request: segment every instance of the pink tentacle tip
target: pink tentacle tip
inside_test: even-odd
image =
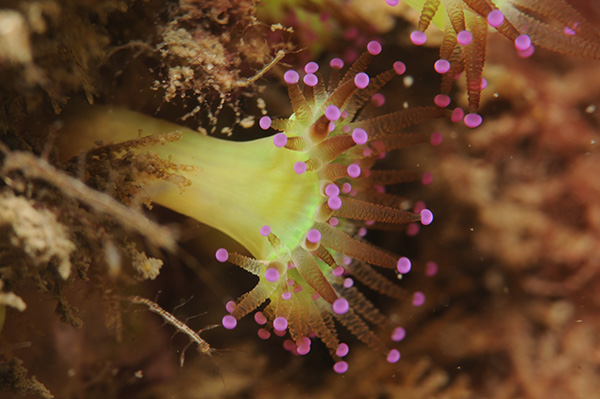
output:
[[[430,137],[430,142],[433,146],[437,146],[441,144],[443,140],[443,135],[439,132],[433,132]]]
[[[430,172],[424,172],[421,180],[423,185],[430,185],[433,181],[433,174]]]
[[[371,103],[376,107],[380,107],[384,105],[386,100],[384,95],[380,93],[375,93],[371,98]]]
[[[525,50],[517,52],[519,57],[522,58],[528,58],[532,56],[534,54],[535,50],[535,46],[532,44],[530,47]]]
[[[406,274],[411,271],[412,266],[411,261],[406,257],[401,257],[397,262],[397,269],[400,274]]]
[[[316,62],[312,61],[310,62],[309,62],[305,65],[304,70],[307,74],[313,74],[319,70],[319,66]]]
[[[418,31],[413,31],[410,35],[410,39],[412,43],[419,46],[425,44],[427,40],[427,36],[424,32]]]
[[[340,110],[337,106],[333,105],[330,105],[326,107],[325,111],[325,115],[328,120],[334,122],[332,121],[336,121],[339,119],[341,115],[341,111]]]
[[[289,70],[284,73],[284,81],[289,84],[293,84],[298,83],[299,79],[299,73],[294,70]]]
[[[237,321],[235,317],[231,315],[225,315],[222,319],[222,323],[223,327],[229,330],[230,330],[234,329],[237,325]]]
[[[452,111],[451,117],[451,121],[455,123],[457,123],[463,120],[464,115],[464,111],[462,108],[458,107]]]
[[[307,233],[306,237],[308,241],[314,244],[318,243],[321,239],[321,233],[319,230],[315,229],[310,229]]]
[[[439,94],[434,97],[434,102],[437,106],[441,108],[445,108],[450,104],[451,100],[449,96],[443,94]]]
[[[274,319],[273,324],[274,329],[281,332],[286,330],[288,326],[288,322],[286,318],[281,316],[279,316]]]
[[[377,55],[381,53],[382,49],[382,48],[381,44],[377,41],[370,41],[367,45],[367,51],[372,55]]]
[[[402,327],[396,327],[393,332],[391,337],[392,341],[396,342],[400,342],[401,341],[405,338],[406,334],[406,332],[404,328]]]
[[[216,255],[217,262],[218,261],[222,263],[226,262],[228,260],[229,254],[227,250],[223,248],[221,248],[217,250],[215,255]]]
[[[531,39],[527,34],[522,34],[516,38],[514,42],[515,48],[519,51],[524,51],[530,48],[532,44]]]
[[[299,174],[303,174],[307,169],[307,165],[305,162],[299,161],[294,164],[294,169],[295,173]]]
[[[271,267],[266,269],[264,274],[267,281],[272,282],[277,282],[280,276],[279,270],[273,267]]]
[[[438,59],[434,64],[434,68],[436,72],[440,74],[444,74],[448,72],[450,69],[450,63],[448,60],[442,59]]]
[[[304,76],[303,81],[307,86],[313,87],[317,85],[318,83],[318,78],[315,74],[309,73]]]
[[[345,343],[340,343],[338,346],[337,350],[336,348],[336,356],[340,357],[341,358],[345,357],[349,352],[349,346]]]
[[[425,302],[425,295],[423,292],[419,291],[418,291],[414,293],[412,299],[412,305],[416,307],[422,306]]]
[[[271,335],[271,332],[263,328],[260,328],[257,333],[260,339],[265,340],[269,339]]]
[[[361,173],[361,169],[359,165],[357,164],[350,164],[347,169],[347,172],[349,176],[353,178],[357,178],[359,177]]]
[[[329,197],[335,197],[339,196],[340,192],[340,190],[338,186],[334,183],[331,183],[327,185],[325,189],[325,194]]]
[[[425,274],[430,277],[436,275],[438,271],[438,266],[436,262],[430,261],[426,263],[426,267]]]
[[[264,237],[268,237],[271,232],[271,230],[270,226],[266,225],[265,225],[261,227],[260,231],[260,235]]]
[[[262,116],[259,121],[259,125],[261,129],[266,130],[270,128],[272,121],[272,119],[268,116]]]
[[[396,349],[392,349],[388,354],[386,359],[388,363],[396,363],[400,360],[401,356],[400,352]]]
[[[347,372],[348,368],[348,366],[347,362],[343,361],[338,361],[340,362],[336,362],[333,367],[334,371],[339,374],[343,374]]]
[[[292,296],[292,293],[288,291],[286,291],[281,294],[282,298],[282,299],[286,300],[290,300]]]
[[[262,312],[258,311],[254,314],[254,318],[257,324],[261,325],[265,325],[267,323],[267,319]]]
[[[225,307],[227,311],[227,312],[231,313],[235,310],[236,304],[234,301],[231,300],[226,303]]]
[[[344,279],[343,286],[346,288],[351,288],[354,284],[354,280],[351,278],[349,277]]]
[[[347,300],[344,298],[339,298],[334,301],[334,302],[332,306],[333,307],[333,311],[337,314],[342,315],[348,312],[349,308],[349,304]]]
[[[288,140],[287,136],[283,133],[278,133],[273,136],[273,141],[275,145],[275,146],[280,148],[285,146],[286,145]]]
[[[432,223],[434,218],[433,213],[428,209],[424,209],[420,211],[421,223],[423,225],[428,225]]]
[[[399,4],[399,0],[385,0],[387,5],[391,6],[395,6]]]
[[[355,128],[352,133],[352,138],[355,143],[355,144],[360,145],[366,144],[368,140],[368,135],[366,131],[364,129],[360,128]]]
[[[327,203],[328,207],[332,210],[337,210],[341,208],[342,204],[342,200],[338,197],[330,197],[327,201]]]
[[[344,62],[342,59],[338,58],[333,58],[330,62],[330,67],[334,69],[342,69],[344,66]]]
[[[469,45],[472,41],[473,38],[472,33],[466,30],[462,30],[464,31],[460,31],[457,35],[457,40],[459,44],[464,46]]]
[[[490,26],[495,28],[499,26],[503,23],[505,18],[503,13],[500,10],[497,9],[493,10],[488,14],[487,19],[488,23]]]
[[[367,87],[369,84],[370,80],[369,76],[366,73],[362,72],[358,72],[354,78],[354,82],[357,88],[363,89]]]
[[[341,266],[337,266],[332,272],[333,275],[335,276],[339,276],[343,275],[344,271],[344,268]]]
[[[405,73],[406,71],[406,66],[403,62],[399,61],[397,61],[393,63],[393,68],[396,73],[396,74],[401,75]]]
[[[481,125],[482,121],[482,117],[479,114],[475,113],[470,113],[466,115],[465,114],[464,121],[465,125],[470,128],[475,128]]]

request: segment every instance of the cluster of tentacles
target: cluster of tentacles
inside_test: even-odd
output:
[[[401,170],[371,170],[372,166],[389,151],[429,141],[429,135],[402,132],[404,128],[436,117],[449,116],[447,111],[437,107],[418,107],[371,118],[367,117],[374,95],[395,75],[404,73],[404,63],[396,62],[392,69],[371,78],[365,71],[373,56],[382,50],[378,42],[370,42],[367,51],[343,75],[339,73],[344,63],[339,58],[331,61],[332,72],[327,87],[316,63],[310,62],[304,68],[302,89],[298,83],[301,75],[292,69],[284,74],[294,112],[290,119],[273,119],[264,115],[259,124],[265,130],[273,128],[282,132],[273,136],[271,145],[277,146],[282,156],[299,159],[288,165],[295,172],[288,178],[289,188],[303,179],[310,181],[313,188],[293,196],[289,203],[281,203],[271,208],[274,213],[284,210],[289,213],[295,206],[292,201],[315,204],[301,222],[286,227],[298,230],[292,234],[266,220],[260,230],[262,239],[269,244],[266,250],[254,251],[255,259],[219,248],[215,257],[222,262],[229,261],[258,276],[259,281],[253,289],[227,305],[228,314],[223,319],[223,325],[230,329],[235,327],[239,319],[267,303],[254,317],[260,326],[258,335],[265,340],[272,332],[283,337],[288,331],[291,339],[286,341],[286,348],[297,354],[306,354],[310,349],[311,338],[316,336],[325,343],[336,362],[333,370],[344,373],[349,365],[341,359],[348,353],[348,345],[339,341],[335,325],[336,320],[367,345],[386,356],[389,362],[396,362],[400,357],[398,350],[390,348],[372,329],[371,325],[390,325],[385,316],[354,285],[354,279],[378,292],[391,297],[412,300],[414,305],[421,305],[425,299],[421,292],[410,294],[378,271],[376,267],[393,270],[399,278],[412,269],[410,260],[375,247],[362,239],[367,228],[385,224],[430,224],[433,217],[431,212],[422,206],[411,210],[401,209],[406,199],[386,192],[385,186],[422,179],[415,172]],[[400,341],[404,335],[404,329],[396,325],[391,340]]]
[[[465,117],[465,124],[470,127],[477,127],[481,122],[481,118],[477,113],[480,103],[480,93],[485,84],[482,74],[486,55],[487,34],[490,26],[515,43],[515,47],[521,56],[527,57],[534,53],[534,46],[539,46],[556,52],[594,59],[600,59],[600,28],[592,24],[565,0],[406,0],[407,3],[416,8],[421,8],[421,15],[417,25],[417,30],[411,34],[411,40],[418,45],[424,44],[427,39],[425,32],[432,21],[444,31],[443,41],[440,50],[440,58],[435,64],[436,71],[442,74],[441,94],[435,98],[436,105],[446,107],[450,102],[449,92],[455,79],[462,73],[466,74],[469,107],[469,112]],[[397,4],[398,0],[387,0],[389,4]]]

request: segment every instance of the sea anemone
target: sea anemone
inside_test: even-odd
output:
[[[468,99],[468,112],[464,120],[465,124],[470,127],[478,127],[483,120],[477,112],[480,105],[480,95],[485,83],[482,74],[486,56],[487,34],[490,27],[494,28],[503,35],[513,41],[520,56],[529,57],[537,46],[561,53],[593,59],[600,59],[600,30],[583,16],[565,0],[406,0],[408,4],[422,11],[416,29],[411,34],[411,39],[414,44],[421,45],[427,41],[426,30],[432,22],[443,30],[443,39],[440,50],[440,58],[435,64],[435,70],[442,75],[441,93],[435,97],[436,106],[445,107],[450,103],[449,94],[453,83],[462,72],[466,73]],[[388,3],[397,4],[396,0]]]
[[[401,357],[398,349],[390,349],[373,331],[370,325],[385,324],[394,329],[392,340],[401,340],[405,332],[400,326],[389,326],[389,321],[353,284],[353,279],[389,297],[410,299],[411,295],[372,266],[393,270],[399,278],[411,270],[410,259],[375,247],[361,239],[367,226],[404,223],[430,224],[434,216],[427,208],[405,209],[407,200],[386,192],[385,186],[421,179],[415,172],[401,170],[371,170],[372,166],[389,151],[428,141],[428,135],[402,132],[404,128],[429,119],[448,115],[448,111],[435,107],[417,107],[371,118],[361,112],[380,88],[396,75],[404,73],[405,65],[397,61],[389,71],[370,77],[365,71],[373,56],[381,51],[380,43],[370,42],[367,51],[341,76],[343,62],[337,58],[330,62],[332,71],[327,88],[315,62],[308,63],[304,68],[303,89],[299,86],[300,74],[290,69],[284,75],[294,113],[289,119],[273,119],[265,115],[259,122],[261,128],[282,131],[272,136],[246,142],[234,142],[201,135],[191,130],[128,110],[106,107],[96,107],[67,119],[59,146],[62,158],[67,159],[90,147],[97,140],[130,141],[111,147],[146,157],[153,162],[153,170],[139,173],[139,184],[151,200],[220,230],[239,242],[251,253],[250,257],[221,248],[215,254],[219,262],[230,262],[255,275],[259,280],[253,289],[227,305],[228,314],[221,319],[224,328],[233,329],[238,320],[267,303],[254,317],[261,326],[258,335],[266,339],[273,331],[280,336],[289,332],[292,352],[304,354],[310,350],[311,337],[316,336],[325,343],[335,361],[335,372],[345,372],[348,366],[342,359],[348,352],[348,345],[339,341],[335,325],[336,320],[362,341],[394,363]],[[423,295],[419,293],[411,297],[415,306],[423,303]]]

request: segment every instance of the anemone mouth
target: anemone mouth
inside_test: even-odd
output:
[[[336,362],[334,369],[343,373],[348,365],[342,360],[344,344],[339,341],[334,322],[336,320],[369,346],[387,356],[388,361],[395,362],[401,357],[397,349],[390,350],[369,326],[388,323],[386,319],[353,284],[354,279],[383,294],[398,298],[409,298],[407,293],[376,270],[373,266],[395,270],[399,274],[409,273],[411,267],[410,260],[375,247],[360,238],[364,226],[376,224],[431,223],[433,216],[427,208],[412,212],[400,208],[401,198],[385,193],[385,186],[419,179],[414,173],[401,170],[374,171],[370,168],[389,151],[428,141],[428,136],[401,132],[404,128],[426,120],[447,115],[445,110],[434,107],[422,107],[405,110],[369,119],[361,115],[365,105],[393,77],[404,72],[400,65],[371,78],[365,71],[372,57],[381,50],[375,41],[368,45],[369,51],[360,56],[344,75],[340,74],[341,60],[335,58],[331,63],[332,71],[327,89],[315,63],[306,64],[303,89],[299,86],[300,74],[292,70],[284,74],[294,113],[289,119],[262,118],[259,125],[266,130],[272,128],[281,132],[273,136],[271,145],[287,156],[294,157],[292,181],[310,176],[314,179],[317,199],[308,201],[315,204],[312,213],[305,218],[311,222],[295,240],[282,240],[285,230],[266,224],[260,228],[262,240],[269,243],[271,251],[262,258],[256,259],[219,249],[217,259],[222,262],[229,261],[258,276],[259,281],[253,289],[228,306],[229,314],[222,320],[226,329],[235,327],[236,321],[267,303],[254,317],[260,326],[259,335],[264,339],[271,331],[279,335],[289,334],[294,343],[291,347],[292,353],[305,354],[310,348],[310,336],[316,336],[325,343]]]

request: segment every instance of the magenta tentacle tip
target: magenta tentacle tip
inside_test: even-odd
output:
[[[215,255],[217,260],[218,261],[222,263],[226,262],[228,260],[229,254],[227,250],[223,248],[221,248],[217,250]]]
[[[237,321],[235,317],[231,315],[225,315],[222,319],[222,323],[223,327],[229,330],[230,330],[234,329],[237,325]]]
[[[257,333],[260,339],[265,340],[269,339],[271,335],[271,332],[263,328],[260,328]]]
[[[299,161],[294,164],[294,169],[295,173],[299,174],[303,174],[307,169],[307,165],[305,162]]]
[[[369,76],[366,73],[362,72],[358,72],[354,78],[354,82],[357,88],[363,89],[367,87],[369,84],[370,80]]]
[[[335,227],[339,225],[339,219],[335,217],[331,217],[328,222],[331,226]]]
[[[306,239],[310,242],[314,244],[318,243],[321,239],[321,233],[319,230],[315,229],[310,229],[307,233],[306,235]]]
[[[260,232],[261,236],[266,237],[271,233],[271,229],[269,225],[265,225],[261,227]]]
[[[335,276],[339,276],[343,275],[344,271],[344,268],[341,266],[339,266],[334,269],[333,268],[332,274]]]
[[[286,291],[281,294],[281,295],[284,300],[290,300],[292,296],[292,293],[288,291]]]
[[[332,121],[337,121],[340,117],[341,116],[341,112],[339,108],[334,105],[330,105],[325,108],[325,115],[328,120],[334,122]]]
[[[338,197],[330,197],[327,201],[327,203],[328,207],[332,210],[337,210],[341,208],[342,204],[342,200]]]
[[[368,140],[368,135],[366,131],[364,129],[360,128],[355,128],[352,133],[352,138],[355,143],[355,144],[360,145],[366,144]]]
[[[336,356],[340,357],[341,358],[345,357],[349,352],[349,346],[345,343],[340,343],[338,346],[337,350],[336,348]]]
[[[443,135],[439,132],[433,132],[430,137],[430,142],[433,146],[437,146],[441,144],[443,140]]]
[[[338,186],[334,183],[331,183],[327,185],[325,189],[325,194],[329,197],[338,197],[340,193],[340,190]]]
[[[457,35],[457,40],[459,44],[464,46],[469,45],[472,41],[473,38],[472,33],[466,30],[462,30],[464,31],[460,31]]]
[[[526,34],[522,34],[516,38],[514,42],[515,48],[519,51],[525,51],[531,47],[532,43],[530,37]]]
[[[410,35],[410,39],[412,43],[419,46],[425,44],[427,40],[427,36],[424,32],[418,31],[413,31]]]
[[[505,18],[503,13],[500,10],[496,9],[494,10],[493,10],[488,14],[487,19],[489,25],[495,28],[499,26],[503,23]]]
[[[308,86],[314,87],[315,86],[318,84],[318,79],[316,75],[311,73],[307,74],[303,77],[303,82]]]
[[[234,301],[231,300],[226,303],[225,307],[227,311],[227,312],[231,313],[235,310],[236,304]]]
[[[439,94],[434,97],[434,102],[437,106],[441,108],[445,108],[450,104],[451,100],[449,96],[443,94]]]
[[[377,55],[381,53],[382,49],[382,48],[381,44],[377,41],[373,40],[375,41],[370,41],[367,45],[367,51],[372,55]]]
[[[334,69],[342,69],[344,66],[344,62],[342,59],[338,58],[333,58],[330,62],[330,67]]]
[[[262,116],[259,121],[259,125],[261,129],[266,130],[270,128],[272,121],[272,119],[268,116]]]
[[[419,291],[418,291],[414,293],[412,299],[412,305],[416,307],[422,306],[425,302],[425,295],[423,292]]]
[[[339,298],[334,301],[334,302],[332,306],[333,310],[336,314],[342,315],[348,312],[349,308],[349,304],[347,300],[344,298]]]
[[[385,0],[387,5],[391,6],[395,6],[399,4],[399,0]]]
[[[518,51],[517,53],[520,58],[528,58],[534,54],[535,50],[535,46],[532,44],[530,47],[525,50],[521,51]]]
[[[284,331],[286,330],[288,326],[288,322],[286,318],[281,316],[279,316],[274,319],[273,324],[273,328],[278,331]]]
[[[438,271],[438,266],[436,262],[430,261],[426,263],[425,274],[430,277],[436,275]]]
[[[400,342],[401,341],[405,338],[406,334],[406,332],[404,328],[402,327],[396,327],[393,332],[391,337],[392,341],[396,342]]]
[[[438,59],[434,64],[434,68],[436,72],[440,74],[444,74],[448,72],[450,69],[450,63],[448,60],[442,59]]]
[[[294,70],[289,70],[284,73],[284,81],[289,84],[293,84],[298,83],[299,79],[299,73]]]
[[[348,175],[353,178],[357,178],[359,177],[361,173],[361,169],[359,165],[354,163],[348,166],[347,171]]]
[[[392,349],[388,354],[386,359],[388,363],[392,363],[390,364],[396,363],[400,360],[401,356],[400,352],[396,349]]]
[[[423,225],[428,225],[432,223],[434,218],[433,213],[428,209],[423,209],[420,211],[421,223]]]
[[[379,93],[375,93],[371,98],[371,103],[376,107],[380,107],[384,105],[385,103],[385,97],[383,94]]]
[[[347,362],[343,361],[338,361],[340,362],[336,362],[333,367],[334,371],[339,374],[343,374],[347,372],[348,368],[348,366]]]
[[[475,128],[481,125],[482,121],[482,117],[479,114],[475,113],[470,113],[466,115],[465,114],[464,121],[465,125],[470,128]]]
[[[267,281],[271,282],[275,282],[279,280],[280,274],[279,270],[273,267],[271,267],[266,269],[264,274]]]
[[[346,288],[351,288],[354,284],[354,280],[352,278],[348,277],[349,278],[344,279],[343,286]]]
[[[273,136],[273,141],[275,145],[275,146],[280,148],[285,146],[287,144],[288,138],[284,133],[278,133]]]
[[[399,61],[397,61],[393,63],[393,68],[396,73],[396,74],[401,75],[405,73],[406,71],[406,66],[403,62]]]
[[[455,123],[457,123],[463,120],[464,115],[464,111],[462,108],[458,107],[452,111],[451,117],[451,121]]]
[[[258,311],[254,314],[254,318],[257,324],[261,325],[265,325],[267,322],[268,321],[266,317],[262,312]]]
[[[400,274],[406,274],[411,270],[412,266],[411,261],[406,257],[401,257],[397,262],[397,269]]]
[[[319,70],[319,66],[316,62],[312,61],[310,61],[305,65],[304,70],[307,74],[313,74]]]
[[[423,185],[428,185],[432,183],[433,181],[433,174],[430,172],[424,172],[421,180]]]

